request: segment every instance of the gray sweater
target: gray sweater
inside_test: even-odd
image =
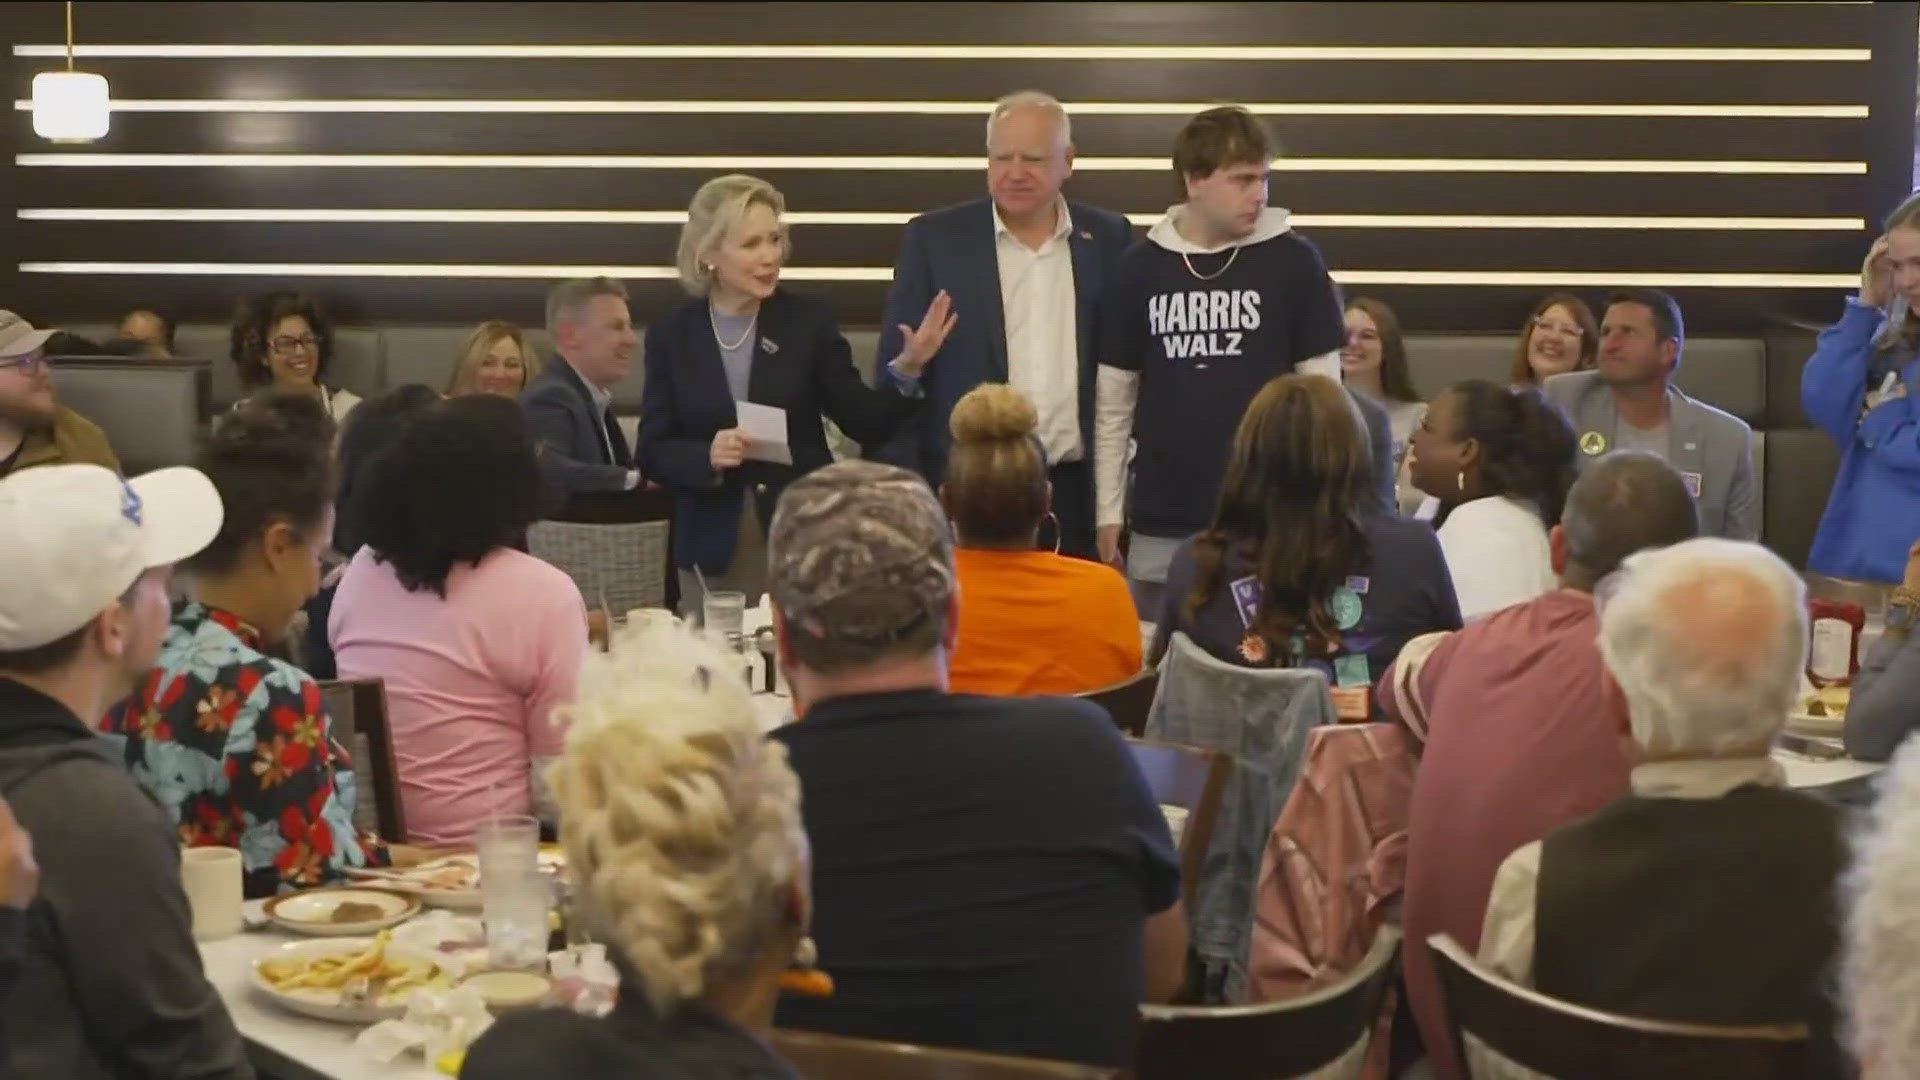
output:
[[[1867,653],[1855,682],[1844,726],[1844,744],[1848,755],[1863,761],[1888,761],[1909,734],[1920,727],[1920,635],[1896,637],[1889,635],[1879,640]]]
[[[180,882],[181,849],[171,822],[84,725],[61,704],[13,680],[0,678],[0,789],[31,838],[41,871],[39,895],[27,911],[27,938],[18,981],[8,996],[4,1051],[14,1077],[68,1080],[252,1080],[254,1072],[223,1003],[205,976],[191,930],[188,903]]]

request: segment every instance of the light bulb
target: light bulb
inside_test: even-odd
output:
[[[65,71],[37,73],[32,81],[32,105],[33,127],[36,134],[54,141],[71,142],[96,140],[106,135],[109,127],[110,105],[108,82],[103,75]]]

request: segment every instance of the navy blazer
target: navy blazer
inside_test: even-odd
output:
[[[899,325],[918,326],[935,295],[943,289],[950,293],[956,326],[921,378],[928,402],[906,435],[885,448],[871,448],[868,455],[919,471],[937,488],[945,469],[950,445],[949,416],[958,399],[983,382],[1008,382],[1007,344],[997,258],[994,210],[988,197],[920,215],[907,225],[881,324],[876,372],[903,348]],[[1071,227],[1068,237],[1074,276],[1079,371],[1080,427],[1085,460],[1091,468],[1098,303],[1134,235],[1123,215],[1069,200]],[[1093,520],[1093,507],[1086,507],[1085,520]]]
[[[553,356],[519,396],[530,434],[539,448],[543,474],[556,495],[625,491],[628,471],[633,467],[633,456],[610,408],[603,413],[596,409],[587,384],[565,359]],[[609,443],[614,457],[609,461]]]
[[[743,494],[752,491],[762,528],[770,525],[777,500],[789,482],[832,461],[821,418],[824,413],[857,442],[885,442],[916,409],[920,399],[906,397],[883,375],[880,388],[867,387],[852,362],[850,348],[824,301],[779,289],[760,306],[746,400],[786,410],[792,466],[748,460],[739,468],[716,472],[710,464],[711,443],[717,432],[737,426],[737,413],[705,299],[694,300],[648,328],[645,339],[645,381],[640,428],[640,457],[646,476],[665,485],[675,497],[674,540],[678,568],[721,574],[733,558]]]

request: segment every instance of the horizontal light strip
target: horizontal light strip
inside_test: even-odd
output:
[[[185,59],[228,58],[554,59],[798,59],[967,60],[1458,61],[1865,62],[1871,59],[1871,49],[1824,48],[1372,46],[982,45],[893,44],[889,45],[695,44],[597,45],[402,45],[186,44],[103,45],[75,45],[76,57]],[[65,57],[65,46],[58,44],[15,44],[14,56],[38,58]]]
[[[746,170],[791,169],[892,171],[979,170],[978,156],[763,155],[759,156],[689,155],[216,154],[116,153],[30,153],[15,155],[21,166],[130,167],[520,168]],[[1822,175],[1865,175],[1868,165],[1861,161],[1421,158],[1302,158],[1275,159],[1273,169],[1280,172],[1497,173]],[[1073,164],[1080,171],[1166,171],[1166,157],[1078,157]]]
[[[973,101],[531,100],[521,99],[473,100],[379,99],[329,100],[297,99],[114,99],[114,112],[184,113],[658,114],[957,115],[985,117],[986,103]],[[1493,103],[1250,103],[1245,106],[1255,113],[1282,116],[1330,115],[1443,116],[1778,118],[1867,118],[1868,106],[1861,104],[1789,105],[1745,104],[1517,104]],[[1069,108],[1075,116],[1193,115],[1217,104],[1205,102],[1073,102]],[[31,100],[15,100],[16,111],[31,111]]]
[[[673,266],[653,266],[346,263],[81,262],[19,262],[20,273],[126,275],[553,279],[602,274],[634,280],[665,280],[678,276]],[[1370,270],[1333,272],[1334,279],[1342,284],[1467,286],[1478,285],[1597,287],[1628,285],[1659,287],[1777,288],[1857,288],[1857,274],[1676,273],[1517,271],[1426,271]],[[884,282],[892,280],[891,267],[794,267],[784,268],[781,276],[796,281]]]
[[[16,214],[20,220],[82,222],[193,222],[212,223],[599,224],[681,225],[687,217],[683,210],[315,209],[143,208],[22,208]],[[1867,227],[1863,217],[1780,217],[1501,215],[1294,214],[1290,220],[1301,227],[1376,229],[1589,229],[1751,231],[1854,231]],[[790,225],[900,226],[915,216],[909,212],[834,211],[823,212],[792,211],[783,216]],[[1149,227],[1163,216],[1160,212],[1128,213],[1131,223]]]

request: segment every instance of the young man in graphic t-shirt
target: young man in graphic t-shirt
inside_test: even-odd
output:
[[[1287,209],[1266,206],[1274,142],[1259,121],[1240,107],[1220,107],[1194,116],[1176,138],[1172,162],[1187,194],[1123,259],[1102,313],[1096,404],[1096,507],[1100,555],[1117,564],[1126,504],[1126,454],[1129,434],[1136,440],[1131,536],[1126,569],[1142,611],[1156,611],[1168,563],[1180,541],[1208,526],[1221,485],[1230,439],[1247,404],[1269,379],[1298,370],[1339,378],[1344,329],[1337,291],[1315,246],[1290,230]],[[1384,491],[1392,488],[1387,416],[1376,406],[1357,401],[1366,420]]]

